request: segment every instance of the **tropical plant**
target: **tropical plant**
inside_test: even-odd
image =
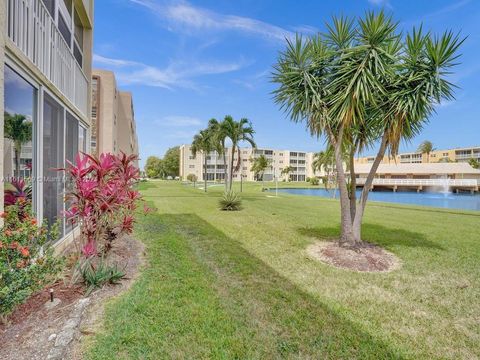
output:
[[[291,166],[286,166],[286,167],[282,169],[281,174],[281,175],[285,175],[286,179],[286,181],[289,181],[289,175],[292,171],[293,173],[294,168]]]
[[[196,175],[194,174],[188,174],[187,176],[187,180],[193,183],[194,188],[196,185],[197,180],[198,180]]]
[[[308,182],[312,185],[314,186],[319,185],[319,179],[317,177],[313,177],[309,179]]]
[[[194,136],[194,138],[190,148],[193,156],[195,156],[199,152],[203,152],[204,163],[203,167],[204,187],[204,191],[207,192],[207,159],[208,155],[214,148],[212,138],[214,133],[208,129],[200,130],[200,132]]]
[[[348,18],[333,18],[332,23],[327,25],[328,34],[318,34],[306,40],[299,37],[292,41],[287,39],[286,49],[280,54],[271,79],[279,86],[274,92],[275,100],[294,122],[306,121],[307,127],[313,136],[325,135],[327,142],[334,149],[337,179],[340,192],[341,214],[341,224],[340,245],[357,246],[361,244],[361,226],[370,188],[379,165],[387,151],[392,155],[396,155],[401,141],[411,139],[421,131],[429,116],[434,110],[434,106],[443,100],[453,98],[453,85],[446,79],[458,57],[457,51],[463,40],[449,31],[438,37],[422,31],[422,26],[403,36],[397,29],[397,24],[382,12],[376,13],[370,12],[356,22]],[[356,154],[373,145],[378,145],[378,150],[357,203],[354,184],[348,185],[342,154],[346,152],[351,165]],[[355,168],[351,166],[349,179],[356,179]]]
[[[480,167],[480,163],[478,159],[471,158],[470,160],[469,158],[469,163],[471,167],[475,169],[479,169]]]
[[[237,211],[241,209],[241,198],[232,190],[228,190],[223,194],[219,201],[220,209],[220,210],[227,211]]]
[[[262,154],[257,157],[249,159],[252,164],[251,169],[254,172],[255,178],[260,177],[260,178],[262,182],[262,190],[264,187],[264,172],[270,167],[271,161],[272,160],[267,159],[265,155],[263,154]]]
[[[31,203],[32,195],[32,190],[31,183],[27,183],[24,179],[18,178],[14,178],[7,186],[4,192],[4,206],[9,206],[21,203],[22,204],[27,204]],[[20,198],[24,200],[19,202]]]
[[[237,122],[231,116],[227,115],[221,124],[221,131],[223,135],[231,141],[231,152],[229,168],[228,185],[228,189],[231,190],[233,182],[234,162],[234,156],[240,143],[244,141],[248,143],[253,147],[256,147],[253,137],[254,131],[251,124],[248,119],[244,118]],[[240,157],[238,159],[240,162]]]
[[[80,249],[85,258],[93,257],[99,253],[104,254],[110,249],[114,240],[123,233],[129,234],[133,231],[134,213],[141,195],[133,188],[139,177],[139,171],[133,162],[138,158],[134,155],[127,156],[124,152],[117,156],[106,152],[98,157],[92,155],[82,154],[77,155],[74,163],[68,162],[67,169],[62,169],[68,176],[72,184],[71,189],[66,195],[67,204],[69,205],[65,215],[70,222],[79,224],[81,233],[80,240]]]
[[[9,139],[13,141],[14,147],[14,153],[16,174],[15,172],[14,175],[19,176],[20,174],[20,158],[21,154],[22,146],[32,140],[32,122],[27,120],[26,116],[21,114],[16,114],[12,115],[5,111],[4,137]]]
[[[429,161],[430,153],[435,150],[435,149],[432,142],[427,140],[424,140],[419,146],[417,150],[419,152],[427,155],[427,163],[431,162]]]
[[[221,122],[217,121],[216,119],[212,118],[208,124],[208,130],[211,135],[212,144],[213,148],[217,154],[222,156],[223,162],[223,169],[224,177],[225,191],[227,191],[228,184],[227,181],[227,172],[226,149],[225,144],[226,138],[225,129],[221,126]]]
[[[0,320],[9,313],[19,304],[25,301],[27,297],[53,280],[62,268],[63,262],[63,257],[54,256],[51,244],[52,239],[58,239],[58,223],[49,228],[46,223],[39,226],[35,217],[32,216],[31,205],[22,198],[19,198],[16,204],[7,207],[1,216],[4,220],[4,225],[0,232]]]
[[[79,272],[87,288],[86,293],[87,297],[94,290],[108,284],[114,285],[119,283],[125,276],[126,274],[124,270],[120,270],[117,264],[112,265],[108,264],[106,260],[102,257],[100,260],[95,263],[92,258],[87,260],[87,261],[80,265]]]

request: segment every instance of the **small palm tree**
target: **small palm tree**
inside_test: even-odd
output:
[[[14,145],[14,149],[15,165],[16,173],[13,174],[19,177],[20,171],[20,160],[21,152],[23,144],[27,143],[32,140],[32,122],[27,120],[25,115],[19,114],[10,115],[8,112],[5,112],[5,124],[4,129],[5,133],[4,136],[9,139],[13,141]]]
[[[293,167],[291,166],[286,166],[286,167],[282,169],[281,174],[281,175],[285,175],[286,177],[286,181],[290,180],[289,179],[289,173],[293,172]]]
[[[212,144],[213,148],[217,154],[222,156],[223,160],[223,168],[225,187],[225,192],[227,189],[227,171],[226,150],[225,143],[226,139],[226,135],[224,129],[219,121],[212,117],[208,124],[208,130],[211,134]]]
[[[437,149],[435,149],[432,142],[425,139],[419,146],[417,150],[419,152],[427,155],[427,163],[429,163],[429,157],[431,152]]]
[[[212,142],[212,133],[208,130],[202,130],[196,135],[194,137],[191,147],[191,151],[194,157],[198,152],[202,152],[204,156],[204,183],[205,187],[204,191],[207,192],[207,157],[210,152],[214,149]]]
[[[262,182],[262,190],[264,187],[264,173],[266,169],[270,167],[270,160],[266,158],[266,156],[262,154],[258,157],[256,158],[252,158],[249,160],[253,163],[251,169],[254,173],[257,178],[259,175]]]
[[[234,155],[239,145],[242,141],[248,142],[252,147],[256,147],[253,137],[253,135],[255,132],[248,119],[244,118],[237,122],[230,116],[228,114],[220,125],[221,128],[220,133],[231,141],[231,152],[229,168],[229,174],[228,189],[231,190],[233,182]]]

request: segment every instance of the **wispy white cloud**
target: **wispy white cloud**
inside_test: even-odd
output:
[[[390,1],[388,0],[368,0],[369,3],[373,5],[378,6],[390,8],[392,7]]]
[[[181,31],[196,32],[200,30],[230,30],[258,36],[275,41],[282,41],[295,35],[292,32],[278,26],[265,22],[251,18],[232,15],[221,14],[201,7],[194,6],[183,0],[158,1],[148,0],[130,0],[131,2],[142,6],[148,9],[158,16],[167,28],[174,28]]]
[[[305,35],[313,35],[318,33],[319,31],[319,29],[313,26],[307,25],[299,25],[292,27],[292,28],[294,32],[299,33]]]
[[[267,78],[271,72],[270,68],[259,72],[245,78],[239,79],[234,79],[233,82],[238,84],[248,89],[249,90],[253,90],[259,87]]]
[[[201,126],[204,122],[201,120],[195,117],[188,116],[170,115],[171,116],[166,116],[154,122],[158,125],[168,127],[197,127]]]
[[[208,75],[221,74],[236,71],[251,64],[242,58],[235,62],[228,63],[211,61],[207,62],[200,62],[196,61],[192,62],[178,61],[171,62],[166,68],[160,68],[139,62],[122,59],[110,58],[95,54],[93,58],[95,66],[105,66],[115,71],[116,77],[120,84],[127,85],[134,85],[136,84],[170,89],[177,88],[186,88],[197,89],[198,87],[193,80],[198,77]]]

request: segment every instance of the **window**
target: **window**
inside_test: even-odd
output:
[[[195,165],[189,165],[190,170],[191,169],[195,168]]]
[[[19,179],[25,181],[26,185],[32,185],[33,196],[37,193],[36,183],[33,183],[33,172],[36,170],[34,145],[35,147],[34,136],[36,129],[36,114],[37,90],[31,84],[5,64],[4,77],[4,125],[3,178],[5,190],[13,190],[13,183]],[[5,205],[12,205],[12,199],[5,199]],[[32,203],[34,197],[29,196],[28,200]]]
[[[42,0],[42,1],[50,14],[53,17],[51,18],[55,18],[55,0]]]
[[[48,95],[44,93],[43,116],[43,168],[44,172],[43,183],[43,202],[44,216],[50,226],[58,220],[60,221],[60,236],[64,236],[63,227],[63,216],[62,218],[64,184],[58,171],[54,170],[55,169],[64,167],[64,110],[57,102]]]
[[[190,161],[191,160],[195,159],[195,156],[191,155],[189,157]]]
[[[74,56],[78,64],[83,68],[83,26],[81,22],[80,18],[76,10],[75,9],[74,16],[74,47],[73,52],[74,50]]]
[[[59,12],[58,21],[58,28],[64,39],[70,48],[71,40],[71,31],[68,25],[66,20],[64,19],[62,14],[60,13]]]

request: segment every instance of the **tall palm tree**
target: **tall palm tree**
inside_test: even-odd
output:
[[[226,138],[226,134],[223,127],[220,125],[223,124],[214,118],[212,118],[208,124],[208,130],[211,134],[212,138],[212,144],[213,148],[217,154],[222,156],[223,162],[223,169],[225,186],[225,190],[227,190],[227,172],[226,149],[225,144]]]
[[[429,163],[429,157],[431,152],[435,150],[433,143],[431,141],[425,140],[419,146],[417,150],[419,152],[427,155],[427,163]]]
[[[314,156],[312,164],[312,168],[315,173],[317,171],[320,172],[323,170],[324,174],[325,172],[324,183],[327,190],[332,182],[332,174],[335,170],[335,161],[334,152],[332,147],[328,147],[327,150],[318,152],[314,154]]]
[[[20,176],[20,160],[21,152],[23,144],[27,143],[32,140],[32,122],[27,120],[25,115],[20,114],[16,114],[12,115],[5,111],[4,116],[5,117],[4,134],[5,138],[12,140],[14,145],[14,153],[16,174],[13,175]]]
[[[370,188],[379,165],[387,151],[396,156],[401,140],[410,140],[419,133],[437,104],[444,100],[452,99],[454,86],[446,79],[458,57],[457,51],[464,41],[449,31],[438,37],[422,31],[421,27],[404,36],[397,30],[398,24],[382,12],[376,13],[370,12],[356,22],[346,17],[336,18],[327,26],[327,34],[318,34],[306,40],[299,37],[294,41],[288,40],[286,48],[279,56],[272,79],[279,86],[274,92],[275,100],[294,122],[306,122],[308,130],[315,136],[325,135],[328,143],[334,149],[337,180],[340,192],[341,224],[340,245],[355,246],[361,245],[361,226]],[[351,182],[349,189],[343,155],[346,149],[349,165],[362,148],[377,145],[378,150],[357,203]],[[356,177],[354,166],[350,166],[350,180]]]
[[[204,191],[207,192],[207,159],[208,155],[214,148],[212,142],[212,133],[207,129],[205,130],[200,130],[200,132],[194,136],[193,141],[191,145],[191,151],[194,157],[199,152],[203,152],[204,162],[204,167],[203,171],[204,181]]]
[[[289,165],[282,169],[281,174],[282,175],[286,175],[286,179],[288,182],[289,178],[289,173],[293,172],[293,167]]]
[[[266,156],[262,154],[260,156],[255,158],[251,158],[250,160],[252,163],[251,170],[255,173],[255,177],[260,176],[262,183],[262,190],[264,187],[264,173],[266,169],[270,167],[270,160],[266,158]]]
[[[244,141],[249,143],[252,147],[256,147],[253,137],[253,135],[255,132],[248,119],[244,118],[237,122],[231,116],[227,115],[221,124],[222,132],[226,138],[230,139],[231,143],[231,152],[229,168],[229,174],[228,189],[231,190],[233,182],[234,155],[240,143]]]

